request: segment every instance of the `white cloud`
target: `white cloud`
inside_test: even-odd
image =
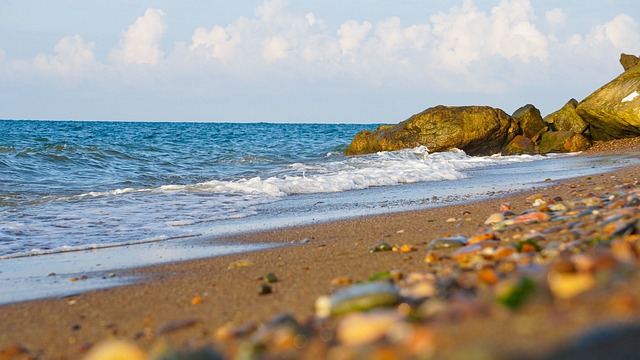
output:
[[[351,54],[360,48],[361,44],[372,28],[372,24],[367,21],[360,23],[354,20],[349,20],[341,25],[338,30],[339,40],[339,44],[342,51],[342,55],[346,55]]]
[[[161,10],[150,8],[145,11],[145,14],[137,19],[123,34],[119,49],[114,54],[114,58],[119,62],[126,64],[139,64],[156,65],[161,59],[163,54],[160,48],[159,43],[166,30],[165,18],[166,14]]]
[[[289,43],[283,38],[279,36],[274,36],[268,38],[264,40],[263,44],[263,48],[262,55],[266,60],[271,62],[287,58],[287,52],[289,48]]]
[[[80,35],[64,36],[54,47],[55,55],[47,55],[39,54],[33,59],[32,64],[35,71],[49,75],[67,76],[75,78],[86,74],[89,67],[96,65],[96,59],[94,53],[95,44],[93,42],[85,43]]]
[[[564,26],[565,26],[568,17],[564,10],[560,8],[555,8],[550,10],[545,13],[545,18],[550,27],[555,30]]]
[[[235,50],[241,41],[241,36],[237,36],[234,34],[230,34],[225,28],[216,25],[209,31],[201,27],[196,29],[191,39],[190,50],[194,51],[203,50],[206,57],[214,58],[220,60],[224,65],[234,56]]]
[[[447,13],[441,12],[431,18],[435,39],[437,46],[434,50],[438,58],[440,66],[451,71],[460,72],[466,71],[473,62],[484,60],[492,56],[502,57],[510,60],[514,58],[526,64],[533,59],[544,60],[548,57],[547,43],[544,35],[538,30],[533,22],[535,18],[535,14],[529,0],[504,0],[491,10],[491,14],[479,10],[471,0],[464,0],[462,7],[454,6]]]
[[[636,51],[640,46],[640,35],[638,23],[631,17],[625,14],[620,14],[610,21],[603,25],[596,27],[592,35],[595,40],[600,41],[608,41],[618,50]]]

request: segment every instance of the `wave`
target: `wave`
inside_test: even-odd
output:
[[[295,163],[268,172],[273,176],[257,176],[232,180],[212,180],[196,184],[182,185],[165,185],[154,188],[124,188],[101,192],[93,192],[62,198],[58,200],[71,200],[83,198],[146,192],[195,192],[263,195],[273,197],[282,197],[291,195],[336,192],[365,189],[370,187],[389,186],[410,183],[461,179],[466,177],[464,170],[472,168],[508,163],[540,160],[545,157],[534,155],[472,157],[459,150],[431,154],[425,146],[393,152],[381,152],[374,154],[352,157],[341,156],[339,160],[312,164]]]

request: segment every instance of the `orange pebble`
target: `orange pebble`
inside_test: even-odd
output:
[[[488,268],[482,268],[478,273],[478,279],[487,284],[492,285],[496,284],[499,280],[499,278],[497,274],[494,269]]]
[[[191,304],[194,305],[198,305],[202,303],[204,299],[200,296],[196,296],[191,300]]]
[[[472,244],[483,241],[488,240],[495,240],[496,238],[495,234],[492,232],[486,232],[472,237],[467,240],[468,244]]]
[[[500,259],[505,258],[515,253],[516,251],[515,249],[511,247],[502,246],[495,250],[494,257],[496,259]]]
[[[417,250],[414,246],[407,244],[400,246],[400,251],[404,253],[412,252]]]

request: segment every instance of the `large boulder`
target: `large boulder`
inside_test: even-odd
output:
[[[624,69],[626,71],[635,66],[640,62],[640,60],[637,56],[628,54],[622,53],[620,57],[620,62]]]
[[[585,133],[589,124],[584,121],[577,113],[576,108],[578,105],[578,100],[572,99],[559,110],[546,116],[544,119],[545,123],[551,124],[556,131],[570,131],[574,133]]]
[[[437,106],[423,111],[392,127],[388,126],[381,127],[374,131],[363,131],[357,134],[346,151],[346,155],[351,155],[384,151],[392,151],[424,145],[432,152],[439,152],[457,148],[462,150],[471,155],[489,155],[501,152],[502,148],[514,138],[519,130],[518,124],[507,114],[502,110],[485,106],[475,106],[455,107]]]
[[[594,92],[577,105],[577,114],[590,125],[591,137],[595,140],[610,140],[620,138],[640,136],[640,63],[629,69],[612,81]]]
[[[543,134],[539,144],[539,151],[541,154],[552,153],[563,153],[584,151],[590,148],[592,144],[590,140],[583,135],[574,133],[570,131],[551,131]]]
[[[514,112],[512,116],[519,125],[522,131],[522,135],[534,141],[537,141],[540,135],[547,130],[547,126],[544,121],[539,110],[533,104],[527,104]]]
[[[525,136],[521,135],[517,135],[511,142],[504,147],[501,154],[504,156],[513,155],[518,155],[527,154],[531,155],[536,153],[535,144],[531,139]]]

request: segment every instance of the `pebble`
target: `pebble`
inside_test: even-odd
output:
[[[90,350],[84,359],[85,360],[114,360],[118,359],[137,360],[144,360],[148,359],[145,353],[132,342],[121,340],[112,340],[98,345]]]
[[[367,313],[354,313],[346,315],[339,323],[337,329],[337,338],[340,343],[347,346],[357,346],[372,343],[383,338],[403,317],[395,311],[376,311]]]
[[[549,288],[554,296],[559,299],[570,299],[584,292],[593,288],[596,284],[595,280],[592,274],[583,272],[577,273],[555,272],[550,272],[547,277]]]
[[[467,244],[467,239],[464,237],[452,237],[448,238],[440,238],[433,240],[427,245],[427,249],[432,250],[452,248],[459,247],[463,246]]]
[[[383,241],[373,246],[370,250],[371,253],[380,252],[392,251],[393,249],[393,247],[388,243]]]
[[[235,262],[233,262],[226,268],[229,270],[241,268],[250,267],[254,265],[250,260],[246,259],[243,259]]]
[[[399,292],[396,286],[388,282],[369,282],[371,283],[356,284],[344,289],[339,290],[330,297],[323,296],[316,300],[316,313],[318,317],[337,316],[351,312],[362,311],[378,307],[393,306],[397,304],[400,300]]]

